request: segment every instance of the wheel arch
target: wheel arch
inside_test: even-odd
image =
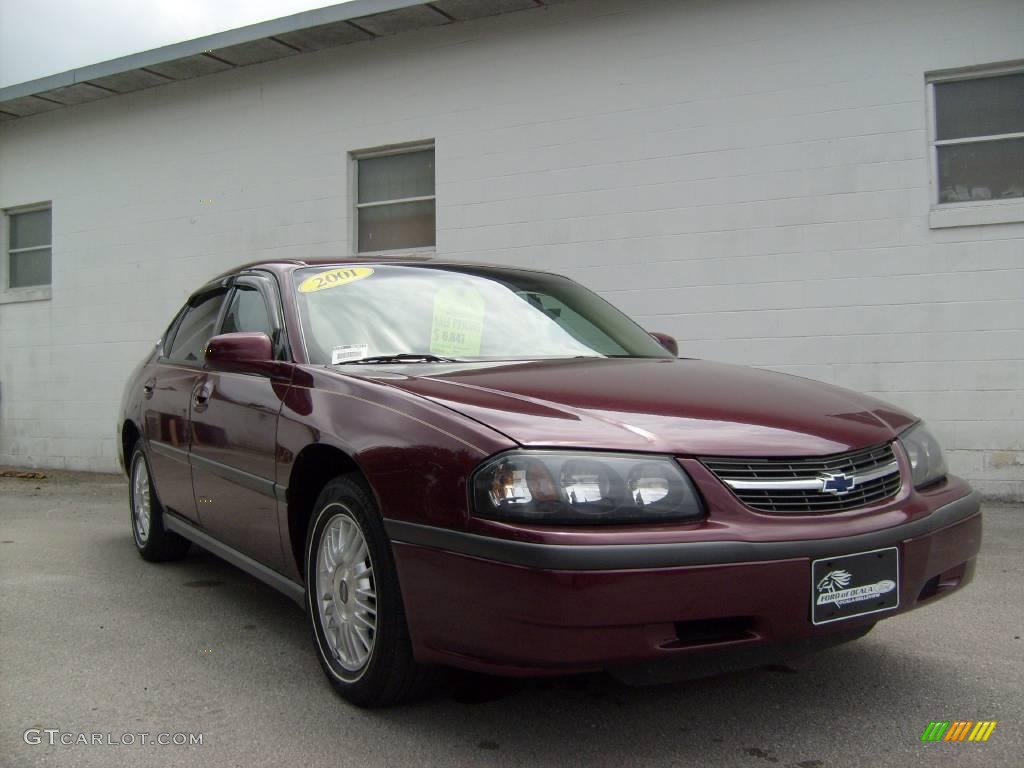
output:
[[[336,446],[325,443],[314,443],[304,447],[296,457],[289,476],[287,498],[287,519],[290,550],[300,577],[305,581],[304,551],[308,526],[316,500],[324,487],[330,480],[343,475],[354,475],[364,482],[372,495],[376,496],[365,474],[352,456]]]
[[[141,437],[141,432],[135,423],[131,420],[127,418],[122,425],[120,438],[121,442],[122,459],[121,464],[126,474],[130,475],[131,470],[130,463],[132,451]]]

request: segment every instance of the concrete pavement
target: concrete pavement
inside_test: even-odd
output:
[[[1020,766],[1024,759],[1024,511],[1019,505],[987,507],[985,541],[975,582],[970,588],[923,610],[882,623],[862,641],[797,661],[716,679],[652,688],[628,688],[602,675],[520,683],[455,673],[447,676],[430,699],[387,711],[360,711],[335,696],[318,667],[302,611],[281,595],[195,547],[184,563],[151,565],[137,557],[129,533],[126,483],[119,477],[63,473],[44,480],[0,478],[0,765],[5,766],[504,766],[792,766],[806,768],[849,766]],[[919,736],[930,720],[998,720],[989,742],[921,744]],[[48,745],[44,728],[123,741],[125,734],[203,734],[201,745],[102,744]],[[38,728],[41,744],[25,744],[25,730]]]

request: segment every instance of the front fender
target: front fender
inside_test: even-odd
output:
[[[516,446],[513,441],[497,432],[443,406],[376,381],[335,375],[312,367],[300,366],[284,398],[278,426],[278,480],[289,477],[296,457],[305,446],[316,443],[331,445],[350,457],[362,471],[378,500],[383,517],[465,530],[468,516],[466,481],[473,470],[487,456]]]

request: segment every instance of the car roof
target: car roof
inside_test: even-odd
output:
[[[279,273],[286,273],[301,268],[314,266],[355,264],[368,265],[409,265],[426,264],[440,266],[463,267],[479,269],[491,269],[496,271],[509,270],[561,275],[551,271],[516,265],[497,264],[490,262],[445,259],[426,255],[388,255],[377,258],[365,256],[322,257],[303,259],[269,259],[242,264],[220,274],[208,281],[206,285],[211,285],[246,271],[262,269]]]
[[[283,275],[298,269],[310,266],[355,264],[370,265],[408,265],[427,264],[440,266],[463,267],[501,271],[514,271],[531,272],[563,276],[558,273],[515,265],[504,265],[487,262],[475,262],[467,260],[440,259],[434,256],[424,255],[388,255],[377,258],[365,256],[354,256],[323,257],[302,259],[267,259],[245,263],[225,271],[210,279],[190,295],[189,303],[212,290],[224,287],[229,279],[244,272],[255,270],[264,270]]]
[[[298,259],[291,258],[273,259],[266,259],[245,263],[232,268],[212,278],[210,282],[214,282],[248,270],[263,268],[273,271],[287,271],[308,266],[363,263],[384,264],[404,264],[436,261],[435,257],[424,255],[401,255],[397,256],[388,256],[377,259],[365,257],[347,256],[325,257]]]

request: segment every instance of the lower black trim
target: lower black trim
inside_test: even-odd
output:
[[[610,570],[659,568],[698,565],[726,564],[830,556],[866,551],[892,545],[900,541],[921,536],[959,522],[979,513],[981,496],[976,492],[971,493],[938,509],[926,517],[886,529],[858,535],[825,539],[770,542],[725,541],[658,544],[588,545],[551,545],[501,539],[390,519],[385,521],[386,530],[392,541],[435,548],[470,556],[520,566],[557,570]]]
[[[652,685],[711,677],[793,659],[809,653],[819,652],[863,637],[874,627],[874,622],[862,623],[823,635],[782,642],[752,642],[722,646],[709,646],[703,650],[699,648],[678,656],[610,667],[607,671],[611,676],[628,685],[637,686]]]
[[[280,501],[286,501],[286,489],[275,482],[217,461],[200,456],[193,452],[187,451],[158,441],[150,440],[149,445],[153,452],[193,466],[225,479],[245,488]]]
[[[203,470],[250,490],[272,498],[276,498],[274,481],[266,479],[250,473],[198,455],[193,452],[189,454],[191,466]]]
[[[187,464],[189,463],[189,455],[187,451],[159,441],[151,440],[148,443],[149,447],[152,452],[177,461]]]
[[[177,516],[164,510],[164,524],[167,530],[174,532],[194,542],[210,552],[270,586],[290,598],[301,606],[305,607],[305,587],[249,557],[226,545]]]

